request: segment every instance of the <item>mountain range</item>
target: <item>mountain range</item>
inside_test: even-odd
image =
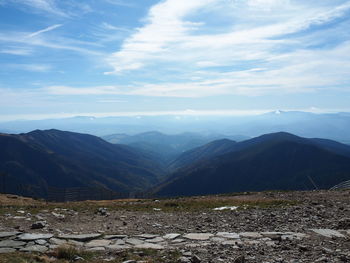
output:
[[[92,135],[56,130],[38,130],[21,134],[0,134],[0,191],[46,198],[50,188],[95,187],[121,193],[140,192],[161,196],[201,195],[243,191],[281,190],[296,190],[327,189],[339,183],[350,179],[350,146],[327,139],[309,139],[282,132],[268,134],[241,141],[237,141],[188,133],[176,135],[168,135],[157,132],[150,132],[134,135],[112,135],[106,137],[111,143]],[[208,142],[210,138],[215,140]],[[18,185],[24,186],[18,189]]]
[[[235,136],[227,136],[219,134],[214,134],[204,135],[197,133],[193,133],[167,134],[161,133],[157,131],[151,131],[134,135],[118,134],[107,135],[102,137],[105,140],[111,143],[124,144],[134,148],[145,153],[150,154],[166,166],[178,156],[183,153],[194,148],[201,146],[219,138],[227,138],[239,140],[247,139],[247,137],[237,135]]]
[[[16,135],[0,134],[0,171],[6,175],[2,186],[8,193],[18,188],[18,184],[25,186],[22,190],[24,195],[31,195],[45,197],[49,187],[67,188],[76,187],[100,187],[119,192],[141,191],[157,183],[164,172],[159,164],[145,155],[128,146],[111,144],[95,136],[55,130],[48,130],[44,131],[36,130],[29,133]]]
[[[199,195],[246,191],[281,190],[301,190],[326,189],[340,182],[350,178],[350,147],[334,141],[322,139],[306,139],[287,133],[281,132],[261,136],[238,143],[227,141],[218,141],[192,150],[181,155],[176,162],[178,169],[168,176],[166,181],[155,188],[154,193],[163,196]]]
[[[39,120],[23,120],[0,122],[0,132],[9,133],[26,133],[36,129],[56,129],[81,133],[85,133],[100,136],[104,136],[112,134],[125,134],[134,135],[155,130],[162,133],[170,134],[193,133],[199,133],[205,136],[215,134],[233,135],[241,135],[246,139],[269,133],[273,133],[282,131],[294,134],[298,136],[312,138],[316,137],[334,140],[341,142],[350,144],[350,133],[346,131],[350,130],[350,113],[343,112],[335,113],[314,113],[298,111],[282,111],[278,110],[258,115],[244,116],[236,116],[170,115],[148,116],[127,116],[107,117],[79,116],[68,118],[63,118]]]

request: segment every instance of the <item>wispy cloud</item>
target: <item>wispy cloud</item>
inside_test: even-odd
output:
[[[100,47],[98,43],[90,42],[63,37],[59,36],[49,37],[44,36],[43,32],[47,32],[59,27],[61,25],[54,25],[54,26],[35,32],[0,32],[0,42],[4,43],[8,45],[12,44],[21,45],[23,49],[29,49],[32,47],[44,47],[49,49],[66,50],[72,51],[86,55],[91,56],[101,56],[105,54],[96,48]]]
[[[120,31],[131,32],[131,30],[123,27],[120,27],[112,25],[106,22],[103,22],[101,25],[102,28],[104,29],[111,30]]]
[[[120,6],[131,7],[135,7],[136,5],[137,4],[133,3],[129,0],[103,0],[106,2],[110,4]]]
[[[40,34],[51,31],[58,28],[62,26],[62,24],[55,24],[57,25],[50,26],[46,28],[32,33],[28,35],[29,38],[40,35]]]
[[[27,56],[32,54],[33,53],[32,49],[27,48],[15,47],[8,47],[10,48],[5,48],[0,50],[0,53],[5,54],[14,55],[23,56]]]
[[[15,3],[20,5],[24,5],[38,11],[52,14],[64,17],[66,17],[69,15],[59,8],[58,7],[55,1],[56,0],[3,0],[6,2]]]
[[[108,57],[107,61],[113,70],[105,74],[127,74],[131,71],[150,71],[168,81],[146,83],[130,92],[152,96],[206,96],[222,94],[235,94],[256,95],[286,92],[311,92],[321,88],[338,87],[350,81],[346,73],[350,60],[348,53],[349,43],[347,37],[339,38],[336,30],[338,18],[345,18],[350,10],[350,1],[338,1],[336,5],[331,1],[325,1],[318,5],[296,0],[260,0],[238,1],[208,0],[166,0],[152,7],[146,19],[146,24],[125,40],[120,50]],[[311,46],[316,44],[321,45],[323,41],[317,31],[327,30],[328,37],[337,37],[339,43],[323,48]],[[218,27],[211,21],[225,19],[225,27]],[[332,22],[334,31],[326,27]],[[325,74],[326,78],[321,78],[319,74]]]
[[[19,70],[29,71],[34,72],[47,72],[51,70],[52,68],[52,66],[51,65],[43,64],[7,64],[6,67],[7,68]]]
[[[218,71],[199,70],[193,73],[193,80],[180,81],[176,82],[150,83],[141,83],[125,86],[91,86],[84,87],[62,86],[51,86],[44,89],[45,92],[56,95],[130,95],[164,97],[200,97],[220,95],[234,95],[257,96],[269,94],[273,95],[280,94],[314,92],[322,90],[328,90],[337,89],[345,91],[350,91],[348,86],[343,83],[350,83],[350,77],[348,73],[350,70],[350,40],[332,49],[327,50],[320,49],[316,51],[301,50],[279,55],[271,57],[269,63],[271,64],[270,68],[251,68],[244,70],[234,70],[224,72]]]

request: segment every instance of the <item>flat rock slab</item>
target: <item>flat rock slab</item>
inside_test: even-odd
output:
[[[345,236],[339,232],[335,230],[327,229],[312,229],[310,230],[318,234],[329,238],[336,237],[344,238]]]
[[[50,243],[54,245],[59,245],[57,246],[65,244],[68,242],[65,240],[55,238],[51,238],[49,241]]]
[[[144,234],[140,235],[137,235],[134,237],[148,239],[152,239],[158,237],[158,235],[148,234]]]
[[[0,248],[15,248],[20,247],[26,245],[26,242],[10,240],[2,240],[4,241],[0,241]]]
[[[127,235],[106,235],[105,234],[104,239],[122,239],[127,238]]]
[[[185,239],[179,238],[180,239],[175,239],[170,242],[174,244],[182,243],[186,241]]]
[[[190,233],[185,235],[184,234],[184,238],[186,238],[192,240],[207,240],[214,236],[213,234],[207,233]]]
[[[242,239],[243,238],[258,239],[263,237],[260,233],[256,232],[241,232],[243,233],[239,233],[239,235]]]
[[[93,240],[85,244],[85,247],[90,247],[88,248],[97,247],[105,247],[109,245],[110,245],[111,241],[109,240]]]
[[[38,239],[40,240],[35,240],[35,243],[39,245],[46,245],[47,243],[47,241],[43,239]]]
[[[154,249],[159,250],[164,249],[164,246],[158,244],[150,243],[143,243],[145,244],[136,245],[135,248],[140,249]]]
[[[7,253],[11,253],[16,252],[16,249],[10,248],[0,248],[0,254]]]
[[[285,233],[281,236],[281,240],[291,240],[295,239],[300,240],[304,238],[308,237],[308,235],[303,233]]]
[[[0,232],[0,238],[4,238],[16,236],[22,233],[20,232]]]
[[[117,239],[117,240],[111,242],[114,242],[110,245],[124,245],[127,243],[125,241],[121,239]]]
[[[22,241],[32,241],[42,239],[49,239],[53,237],[53,235],[51,234],[33,234],[25,233],[27,234],[22,234],[18,236],[18,239]]]
[[[155,238],[146,240],[148,241],[146,242],[153,243],[158,243],[166,241],[161,237],[157,237]]]
[[[144,243],[144,241],[142,240],[137,239],[133,238],[132,238],[125,240],[126,243],[132,245],[140,245]]]
[[[219,232],[215,235],[219,237],[223,237],[229,239],[239,239],[240,237],[240,235],[236,233],[223,232]]]
[[[20,251],[27,252],[36,252],[43,253],[47,251],[49,249],[45,246],[38,245],[34,245],[32,246],[28,246],[24,248],[20,249]]]
[[[215,243],[220,243],[225,241],[228,239],[221,237],[215,237],[211,238],[211,241]]]
[[[175,233],[169,233],[171,234],[167,234],[163,236],[164,239],[171,240],[175,239],[180,236],[182,235]]]
[[[261,232],[261,235],[266,238],[269,238],[273,240],[281,240],[281,238],[283,234],[282,232]]]
[[[91,240],[96,239],[102,236],[102,234],[89,234],[73,235],[66,235],[62,234],[64,235],[59,235],[58,238],[62,239],[66,239],[80,241],[82,242]]]

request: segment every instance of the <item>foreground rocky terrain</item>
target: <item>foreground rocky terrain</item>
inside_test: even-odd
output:
[[[350,262],[350,190],[338,191],[292,192],[277,192],[245,193],[233,195],[154,200],[138,200],[90,201],[64,204],[43,202],[14,196],[1,196],[0,235],[0,262],[64,262],[68,261],[105,262],[267,262]]]

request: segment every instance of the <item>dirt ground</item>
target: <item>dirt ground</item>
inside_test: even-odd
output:
[[[274,240],[270,242],[266,239],[241,240],[235,244],[215,238],[203,241],[185,240],[176,245],[165,245],[163,252],[168,249],[177,251],[182,257],[173,262],[230,262],[350,262],[350,190],[337,191],[291,192],[274,192],[246,193],[230,195],[151,200],[132,200],[90,201],[71,203],[48,203],[32,199],[8,195],[0,195],[0,232],[16,231],[28,233],[50,233],[55,235],[66,234],[100,233],[104,235],[125,235],[129,237],[145,234],[150,234],[160,237],[170,233],[177,233],[183,236],[189,233],[210,233],[214,235],[221,232],[238,233],[250,232],[259,233],[263,232],[302,233],[308,236],[307,238],[291,240]],[[339,231],[344,237],[328,237],[315,233],[310,229],[329,229]],[[38,221],[45,221],[45,226],[38,230],[32,229],[32,224]],[[235,207],[232,211],[221,207]],[[214,209],[220,207],[224,210]]]

